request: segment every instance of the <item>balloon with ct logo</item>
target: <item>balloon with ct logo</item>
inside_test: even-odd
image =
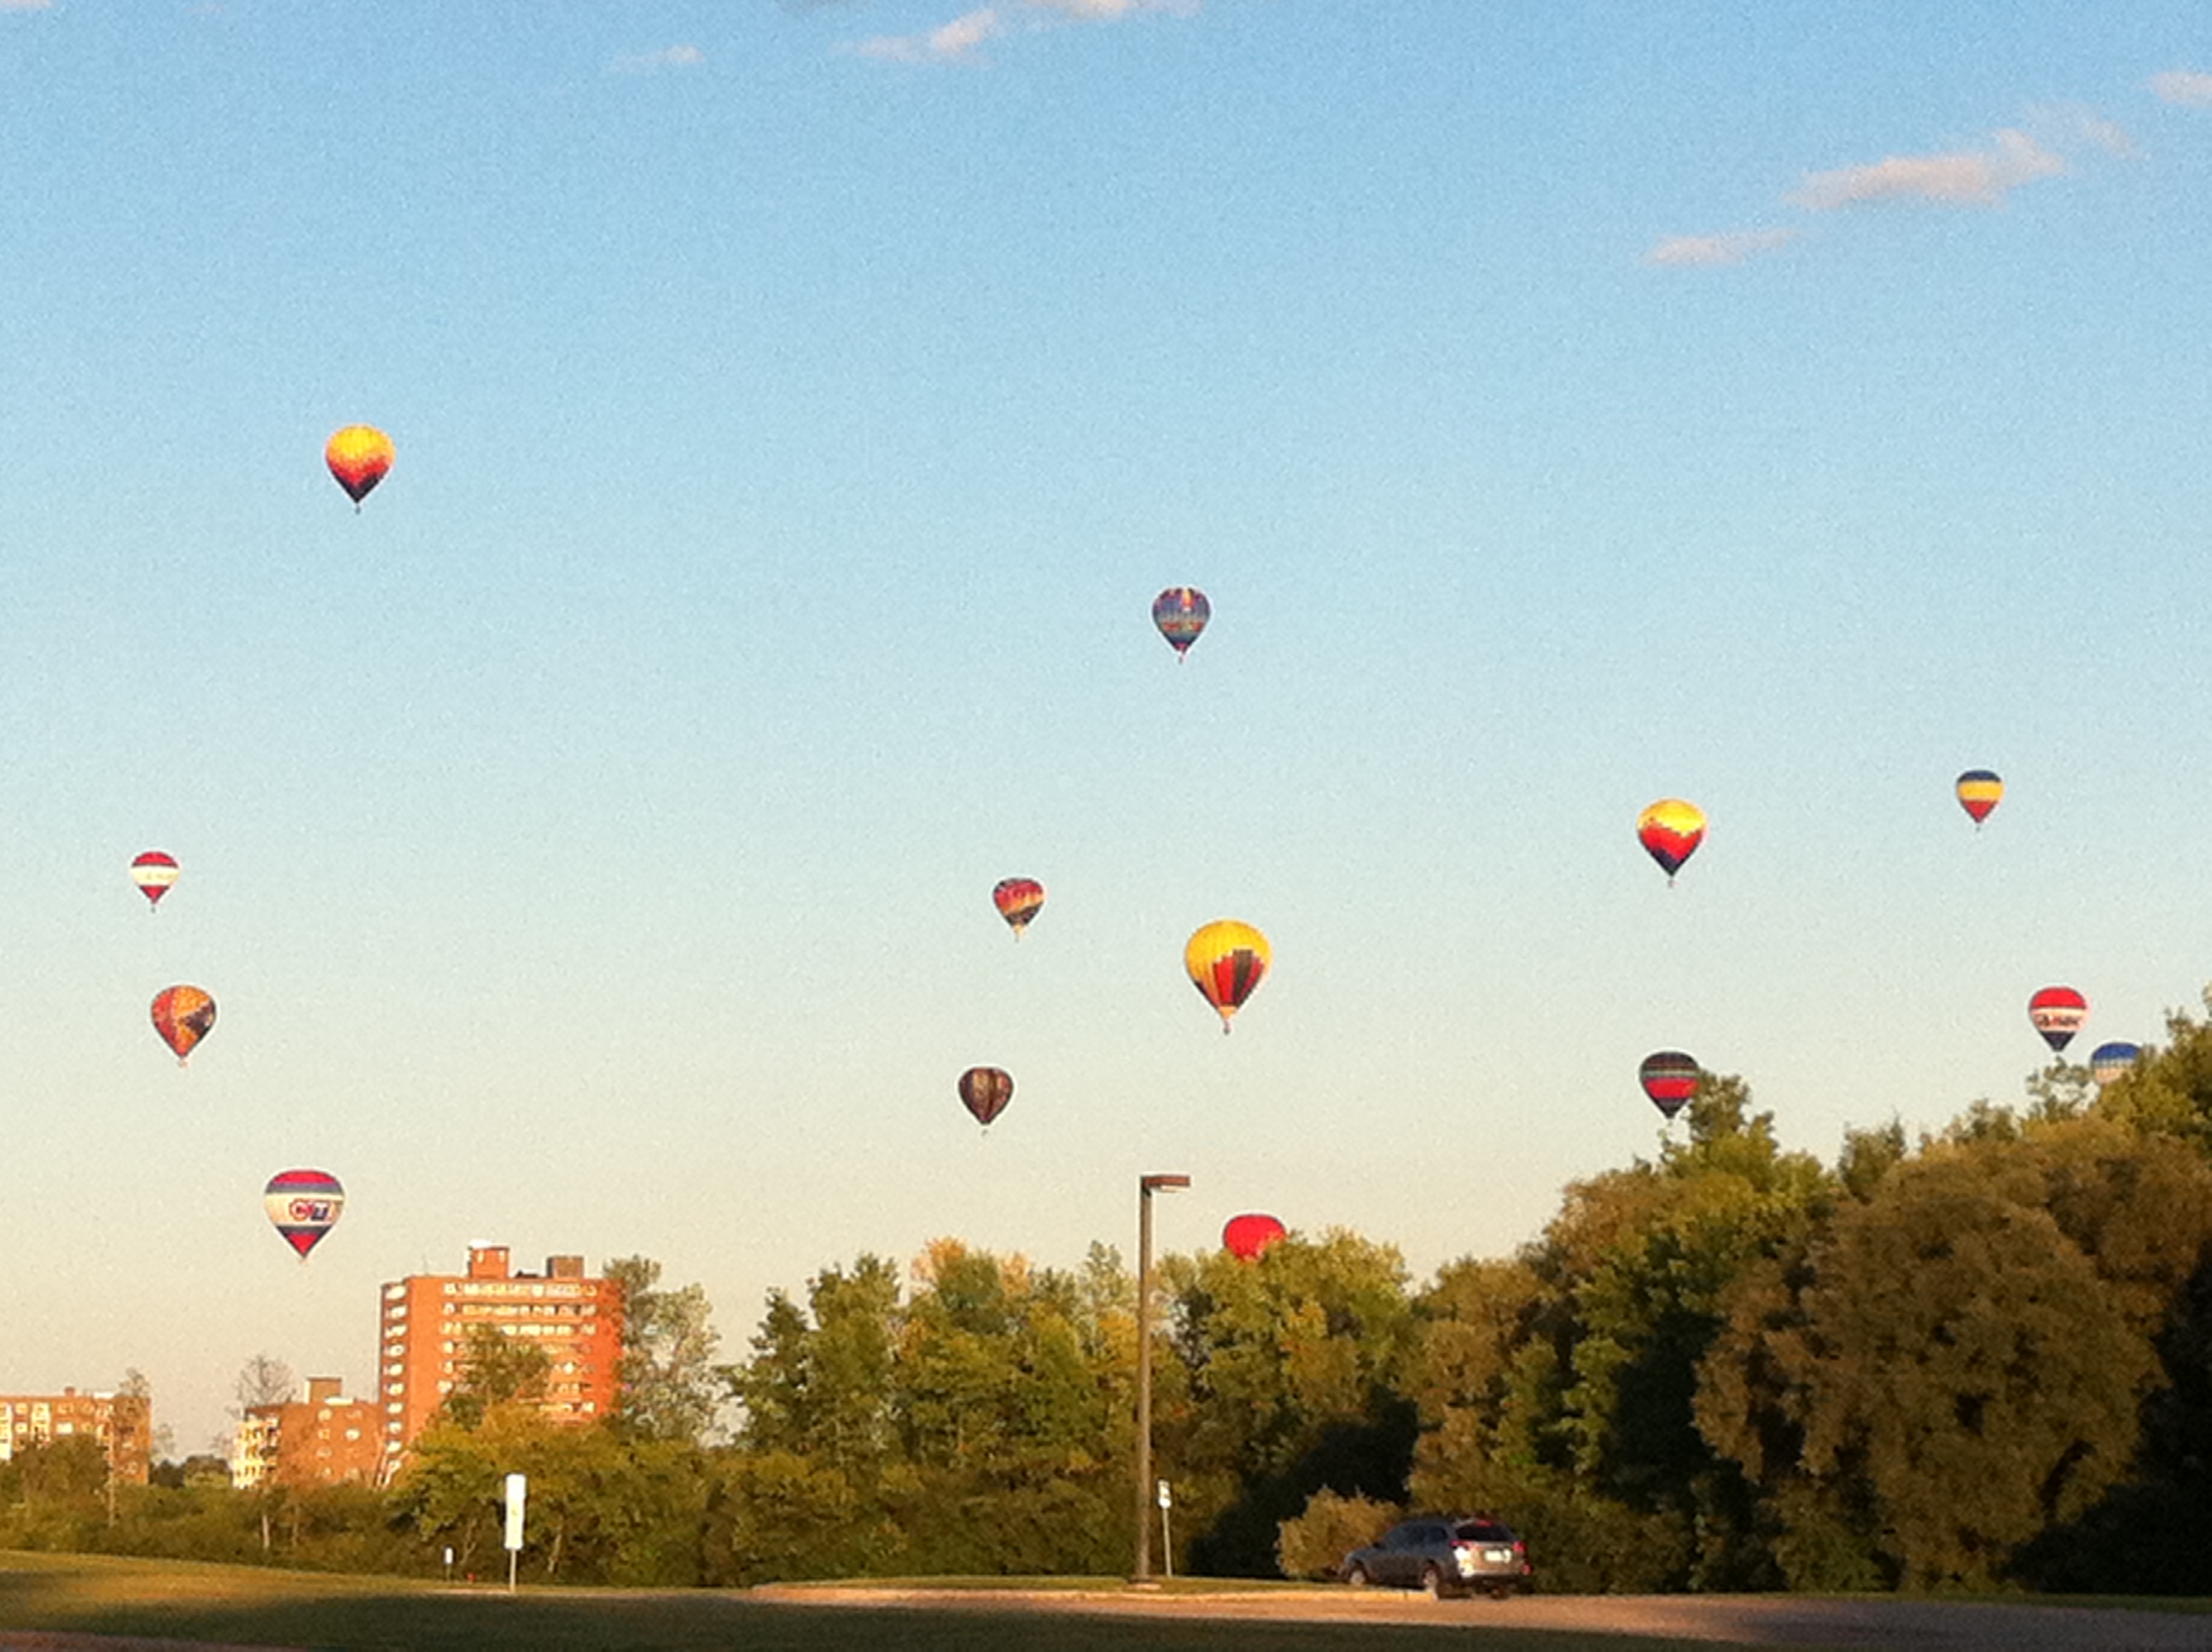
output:
[[[1231,1218],[1222,1230],[1223,1247],[1243,1261],[1251,1262],[1287,1236],[1285,1225],[1273,1215],[1252,1212]]]
[[[2003,782],[1995,772],[1986,769],[1972,769],[1960,774],[1954,783],[1954,793],[1960,805],[1978,828],[1997,805],[2003,794]]]
[[[1043,904],[1045,897],[1044,887],[1037,880],[1025,878],[1010,878],[1000,882],[994,888],[993,897],[996,908],[1018,939]]]
[[[1639,1066],[1639,1083],[1647,1096],[1669,1121],[1693,1097],[1700,1078],[1699,1065],[1692,1056],[1679,1051],[1662,1051],[1648,1055]]]
[[[325,447],[325,462],[331,474],[354,502],[357,512],[367,495],[380,483],[392,467],[396,452],[386,434],[371,425],[352,425],[343,428],[331,435]]]
[[[1235,920],[1222,920],[1203,926],[1192,935],[1185,948],[1184,961],[1188,976],[1220,1017],[1224,1035],[1230,1030],[1231,1020],[1264,978],[1272,964],[1272,951],[1267,938],[1255,927]]]
[[[1011,1076],[1000,1068],[977,1066],[964,1072],[958,1079],[957,1090],[964,1106],[981,1125],[988,1128],[1010,1102],[1014,1088]]]
[[[1653,804],[1644,811],[1638,820],[1638,840],[1666,874],[1671,886],[1676,873],[1703,841],[1706,828],[1706,816],[1696,805],[1679,799],[1665,799]]]
[[[264,1188],[264,1211],[280,1236],[295,1249],[302,1263],[337,1221],[346,1200],[343,1189],[337,1178],[319,1169],[297,1169],[282,1172],[270,1179]]]
[[[185,1065],[191,1052],[210,1030],[216,1018],[216,1003],[210,993],[194,985],[178,985],[164,989],[155,997],[149,1008],[154,1029],[177,1056],[179,1066]]]
[[[1203,631],[1210,618],[1210,604],[1203,592],[1193,587],[1172,587],[1160,592],[1152,606],[1153,623],[1182,659]]]
[[[159,902],[178,879],[179,868],[174,858],[165,852],[152,849],[137,856],[131,863],[131,874],[133,882],[148,901],[151,908],[157,909]]]
[[[2028,1005],[2032,1024],[2054,1052],[2063,1052],[2084,1022],[2089,1010],[2085,997],[2069,987],[2056,986],[2044,988],[2033,994]]]

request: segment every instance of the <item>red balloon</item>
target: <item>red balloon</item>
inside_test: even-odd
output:
[[[2085,996],[2069,987],[2056,986],[2040,989],[2031,999],[2029,1007],[2032,1023],[2054,1052],[2063,1052],[2087,1017],[2088,1008]]]
[[[1224,1247],[1241,1260],[1252,1262],[1268,1248],[1286,1236],[1285,1225],[1272,1215],[1255,1212],[1242,1214],[1231,1218],[1223,1230],[1222,1241]]]
[[[1010,878],[1001,881],[994,888],[993,897],[998,910],[1018,939],[1044,902],[1045,890],[1040,881],[1026,878]]]

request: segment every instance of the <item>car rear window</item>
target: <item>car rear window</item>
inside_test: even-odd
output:
[[[1482,1543],[1510,1543],[1514,1540],[1510,1528],[1496,1522],[1474,1521],[1462,1524],[1456,1528],[1455,1536],[1461,1540]]]

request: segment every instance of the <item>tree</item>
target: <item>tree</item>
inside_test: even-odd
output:
[[[2100,1119],[2032,1121],[2015,1135],[1975,1127],[1897,1167],[1863,1200],[1849,1203],[1802,1253],[1747,1272],[1730,1303],[1728,1328],[1704,1364],[1696,1408],[1701,1430],[1766,1493],[1782,1523],[1775,1550],[1793,1587],[1984,1585],[2002,1576],[2014,1552],[2049,1525],[2081,1516],[2128,1467],[2137,1438],[2140,1405],[2161,1382],[2154,1340],[2212,1234],[2212,1176],[2173,1143],[2139,1139]]]
[[[1418,1332],[1403,1260],[1396,1250],[1340,1229],[1277,1242],[1249,1264],[1218,1249],[1196,1258],[1169,1257],[1159,1268],[1170,1291],[1172,1353],[1154,1402],[1161,1467],[1178,1483],[1178,1506],[1188,1509],[1190,1568],[1219,1575],[1266,1576],[1277,1571],[1282,1523],[1299,1516],[1318,1490],[1394,1503],[1403,1496],[1417,1427],[1404,1382]]]
[[[711,1307],[703,1288],[696,1283],[674,1291],[659,1290],[661,1264],[635,1254],[605,1263],[601,1273],[621,1286],[623,1300],[623,1333],[618,1377],[621,1390],[617,1414],[623,1427],[642,1437],[698,1444],[714,1424],[727,1388],[714,1363],[720,1339],[710,1324]]]
[[[478,1324],[469,1327],[458,1361],[454,1388],[439,1409],[438,1417],[465,1430],[478,1427],[494,1407],[516,1401],[536,1402],[544,1398],[552,1367],[550,1355],[538,1344],[507,1335],[490,1324]]]

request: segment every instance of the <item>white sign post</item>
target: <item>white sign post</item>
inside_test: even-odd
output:
[[[1172,1503],[1170,1484],[1166,1479],[1157,1480],[1157,1502],[1161,1513],[1163,1533],[1163,1552],[1164,1576],[1172,1580],[1173,1575],[1171,1534],[1170,1513]]]
[[[526,1497],[526,1476],[520,1473],[510,1473],[505,1479],[505,1518],[504,1545],[509,1555],[509,1589],[513,1593],[516,1587],[519,1553],[522,1546]]]

